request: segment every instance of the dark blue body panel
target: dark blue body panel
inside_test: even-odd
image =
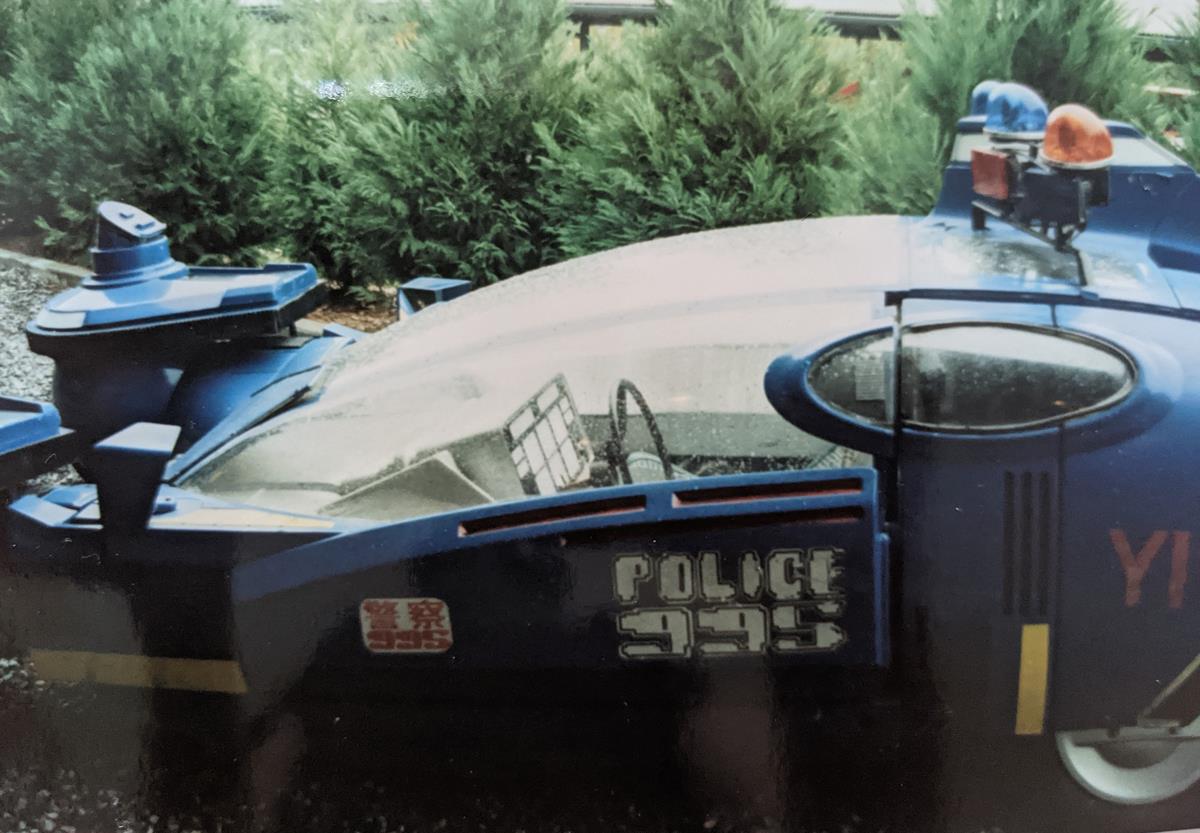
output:
[[[1159,420],[1140,419],[1137,431],[1097,449],[1089,446],[1084,435],[1066,435],[1064,446],[1063,534],[1059,638],[1056,645],[1055,706],[1071,724],[1094,725],[1110,717],[1129,723],[1148,709],[1156,696],[1194,660],[1199,649],[1193,635],[1200,634],[1200,604],[1188,580],[1191,536],[1200,500],[1200,487],[1189,463],[1200,407],[1200,378],[1188,354],[1196,338],[1196,324],[1137,313],[1062,309],[1058,312],[1061,325],[1115,335],[1168,366],[1154,375],[1161,379],[1173,371],[1177,377],[1163,385],[1157,395],[1174,400]]]
[[[336,352],[354,341],[357,335],[342,336],[329,333],[321,338],[293,338],[263,339],[259,343],[216,346],[190,365],[174,390],[163,421],[182,426],[184,447],[190,446],[231,416],[242,431],[247,427],[246,412],[252,411],[262,418],[283,405],[306,388],[322,365]],[[206,438],[206,448],[214,448],[232,435],[223,430]]]
[[[0,491],[16,486],[24,480],[57,468],[66,460],[72,459],[79,450],[72,432],[63,428],[57,410],[51,405],[22,398],[0,396]]]
[[[157,628],[153,655],[239,657],[251,691],[268,698],[284,695],[301,680],[334,688],[351,676],[364,692],[406,687],[403,680],[484,671],[620,671],[622,643],[642,642],[664,653],[641,661],[643,667],[695,668],[707,643],[738,640],[703,627],[701,613],[718,602],[702,598],[700,551],[716,553],[718,584],[751,615],[766,617],[765,644],[741,646],[711,661],[777,668],[823,665],[879,667],[889,663],[888,548],[878,517],[876,476],[872,470],[845,470],[832,477],[819,472],[709,479],[700,484],[653,484],[476,509],[378,527],[324,524],[291,528],[283,515],[277,532],[214,531],[189,524],[189,514],[206,509],[182,492],[170,512],[157,514],[144,535],[120,542],[119,557],[98,555],[95,576],[108,576],[117,595],[125,595],[136,622],[206,605],[232,624],[222,638],[205,630],[212,620],[188,615],[189,627]],[[82,513],[31,497],[14,504],[13,540],[22,554],[10,566],[35,573],[106,551],[112,542],[96,525],[79,522],[89,517],[90,495],[70,492],[62,498],[84,506]],[[453,629],[453,647],[427,656],[374,654],[365,645],[359,605],[369,598],[436,598],[445,603]],[[27,625],[27,637],[41,649],[129,651],[60,608],[41,607],[45,617]],[[654,563],[673,556],[687,573],[684,597],[662,598],[666,574],[638,581],[637,597],[622,601],[614,595],[614,559],[640,553]],[[685,641],[619,633],[620,619],[630,611],[652,609],[689,620]],[[815,548],[831,553],[833,567],[821,588],[804,555]],[[761,572],[755,585],[745,574],[749,552]],[[179,583],[179,590],[149,598],[147,589]],[[91,582],[79,576],[84,608]],[[229,524],[239,524],[236,506]],[[170,563],[171,579],[160,573]]]
[[[696,390],[670,395],[661,422],[695,443],[672,457],[646,401],[638,414],[596,404],[577,409],[563,374],[530,392],[514,417],[489,422],[489,386],[503,387],[506,365],[471,367],[471,353],[526,338],[482,323],[479,344],[439,336],[437,312],[399,323],[437,347],[384,379],[364,360],[396,345],[383,337],[342,354],[364,335],[336,326],[302,337],[293,324],[321,292],[305,265],[216,272],[176,265],[154,220],[118,207],[96,250],[97,275],[52,303],[30,329],[31,344],[57,358],[56,400],[91,448],[70,448],[96,486],[60,487],[6,507],[0,626],[58,678],[239,695],[241,713],[259,719],[312,697],[409,701],[689,702],[714,678],[766,679],[777,699],[859,694],[876,716],[919,691],[923,708],[978,745],[998,736],[1058,749],[1081,785],[1116,804],[1172,800],[1200,778],[1177,748],[1200,749],[1200,608],[1192,552],[1200,483],[1189,465],[1200,412],[1200,228],[1198,175],[1128,125],[1108,125],[1118,148],[1107,205],[1095,206],[1074,245],[1055,248],[1016,224],[975,225],[971,165],[951,161],[932,215],[860,226],[896,250],[812,294],[818,309],[856,312],[842,328],[807,320],[821,335],[790,349],[754,331],[746,344],[717,331],[737,317],[739,339],[761,296],[728,294],[729,279],[699,281],[728,311],[671,297],[671,315],[645,321],[714,332],[705,370],[718,379],[726,353],[755,352],[754,377],[730,379],[736,394],[699,405]],[[231,486],[204,481],[207,468],[293,423],[309,425],[308,439],[364,425],[362,442],[336,443],[367,461],[341,480],[298,464],[282,485],[246,464]],[[350,367],[351,386],[388,385],[389,403],[431,400],[429,425],[395,424],[397,436],[426,431],[436,442],[381,448],[371,402],[327,388],[328,375]],[[0,399],[0,470],[30,448],[69,436],[51,410]],[[1148,786],[1132,798],[1077,773],[1089,757]],[[922,414],[949,411],[967,389],[965,413],[1028,409],[1037,417],[996,423]],[[638,420],[656,448],[636,466],[620,441],[627,417]],[[797,241],[797,296],[829,264]],[[466,292],[465,282],[431,278],[406,285],[434,302]],[[610,316],[599,304],[611,286],[562,301],[585,308],[602,339]],[[563,478],[530,477],[535,441],[554,477],[549,451],[573,455]],[[437,478],[436,514],[389,510]],[[532,329],[565,351],[578,348],[560,322],[541,318]],[[578,371],[637,389],[620,368],[595,360]],[[838,378],[824,369],[864,345],[880,347]],[[127,660],[156,669],[151,679],[111,670]],[[982,336],[920,349],[955,328]],[[1145,772],[1174,759],[1183,769],[1158,782]],[[647,354],[670,355],[672,333],[658,333]],[[535,414],[570,418],[570,432],[557,434]],[[977,141],[980,123],[964,121],[959,140]],[[813,443],[796,453],[791,428]],[[463,436],[437,430],[461,420]],[[97,379],[97,356],[114,359]]]

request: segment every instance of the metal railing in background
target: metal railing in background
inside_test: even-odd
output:
[[[827,25],[841,36],[858,40],[873,39],[898,39],[902,18],[902,0],[782,0],[786,7],[813,9],[821,15]],[[579,37],[581,48],[588,48],[592,26],[615,26],[630,22],[653,22],[657,13],[656,0],[568,0],[569,17],[580,26]],[[1143,18],[1145,29],[1141,36],[1151,42],[1146,59],[1158,62],[1169,60],[1167,47],[1177,36],[1173,34],[1174,19],[1168,16],[1152,14]],[[270,18],[286,18],[286,0],[238,0],[239,5],[246,10]],[[397,5],[398,0],[367,0],[381,8]],[[931,7],[929,0],[918,1],[917,9]]]
[[[896,0],[782,0],[785,6],[798,9],[805,8],[817,11],[828,26],[843,37],[857,39],[899,39],[902,20],[902,2]],[[581,47],[587,48],[591,25],[617,25],[629,21],[652,21],[658,11],[654,0],[592,0],[583,3],[576,0],[568,3],[570,18],[580,24]],[[1169,18],[1144,18],[1146,29],[1140,35],[1151,43],[1146,56],[1151,61],[1160,62],[1169,60],[1168,45],[1178,37],[1173,34],[1174,21]],[[929,2],[917,2],[917,9],[930,8]]]
[[[899,37],[900,14],[877,11],[840,10],[828,8],[834,4],[806,2],[802,0],[784,0],[784,5],[797,8],[815,8],[822,16],[827,25],[842,36],[857,39],[895,39]],[[570,18],[581,25],[580,38],[585,49],[592,25],[618,25],[631,21],[653,21],[657,13],[657,8],[653,0],[616,0],[610,3],[603,0],[592,0],[588,2],[568,2]]]

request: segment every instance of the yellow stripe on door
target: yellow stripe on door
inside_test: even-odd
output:
[[[243,694],[248,689],[239,664],[236,660],[222,660],[158,657],[131,654],[32,649],[29,653],[39,677],[52,682],[92,682],[112,685]]]
[[[1048,624],[1023,625],[1022,633],[1015,730],[1015,735],[1042,735],[1044,728],[1047,698],[1049,662],[1049,638],[1050,630]]]

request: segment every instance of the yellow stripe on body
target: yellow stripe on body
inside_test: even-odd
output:
[[[1049,639],[1050,631],[1048,623],[1022,626],[1020,664],[1015,729],[1015,735],[1041,735],[1044,730],[1047,697],[1049,662]]]
[[[39,677],[52,682],[93,682],[113,685],[243,694],[248,690],[239,663],[234,660],[224,660],[154,657],[132,654],[33,649],[29,653]]]

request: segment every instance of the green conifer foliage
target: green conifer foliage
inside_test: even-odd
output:
[[[347,270],[346,281],[362,287],[428,274],[462,277],[482,285],[544,264],[550,239],[538,197],[540,177],[533,163],[541,148],[538,130],[557,137],[578,101],[571,37],[562,0],[441,0],[409,8],[416,34],[406,54],[395,96],[349,98],[344,116],[346,146],[338,196],[341,226],[330,238]]]
[[[970,89],[983,78],[1013,80],[1030,85],[1052,106],[1075,101],[1093,109],[1104,117],[1132,120],[1152,131],[1162,122],[1156,100],[1144,87],[1155,79],[1153,67],[1144,59],[1149,43],[1138,36],[1137,22],[1118,0],[937,0],[934,15],[924,16],[909,12],[902,31],[912,67],[912,88],[921,103],[937,114],[943,129],[951,129],[957,118],[966,113]]]
[[[0,0],[0,79],[6,78],[10,70],[13,58],[13,53],[18,47],[23,37],[23,0]]]
[[[292,0],[283,7],[287,23],[266,23],[257,33],[264,57],[256,71],[269,83],[272,92],[270,125],[273,137],[269,187],[264,198],[266,213],[282,233],[281,243],[289,257],[314,263],[323,276],[343,286],[353,284],[357,266],[347,255],[349,239],[342,196],[346,177],[353,173],[346,138],[346,113],[352,99],[364,98],[380,107],[372,92],[388,91],[401,48],[393,36],[403,25],[393,20],[373,21],[366,0]]]
[[[542,166],[551,178],[547,202],[562,256],[574,256],[644,239],[703,229],[801,217],[819,212],[822,202],[818,170],[835,130],[834,77],[822,40],[823,29],[808,12],[785,10],[774,0],[681,0],[661,9],[657,28],[628,32],[596,69],[594,111],[576,121],[569,143],[546,136],[548,158]]]
[[[137,204],[170,225],[175,255],[191,260],[228,256],[241,259],[270,237],[271,229],[261,218],[258,199],[265,181],[268,152],[264,139],[265,96],[262,86],[241,68],[246,42],[243,20],[230,0],[171,0],[161,3],[126,3],[123,12],[97,23],[79,47],[78,57],[59,80],[47,75],[37,56],[46,43],[20,51],[11,75],[0,90],[0,168],[9,182],[0,195],[0,208],[13,217],[36,217],[50,244],[78,251],[88,243],[96,203],[107,198]]]
[[[1172,62],[1172,72],[1169,79],[1191,93],[1184,95],[1173,102],[1172,125],[1178,131],[1178,140],[1174,149],[1193,167],[1200,166],[1200,101],[1195,93],[1200,90],[1200,6],[1192,17],[1178,21],[1178,38],[1169,46],[1169,56]]]
[[[831,215],[852,214],[895,214],[918,215],[928,213],[936,200],[941,184],[942,169],[954,134],[943,130],[935,114],[916,100],[910,93],[902,46],[885,43],[852,71],[861,91],[841,104],[840,132],[834,156],[826,172],[826,213]]]
[[[1148,43],[1138,36],[1136,19],[1130,18],[1120,0],[937,0],[930,16],[908,11],[902,28],[908,83],[897,87],[895,73],[876,73],[863,80],[868,93],[845,124],[848,134],[840,141],[841,155],[833,181],[843,189],[831,208],[850,211],[876,211],[890,205],[903,212],[924,213],[932,207],[937,191],[929,186],[933,151],[937,169],[947,160],[958,119],[967,114],[971,88],[983,79],[1016,80],[1037,89],[1050,107],[1069,102],[1083,103],[1106,118],[1130,120],[1154,135],[1164,126],[1164,111],[1146,85],[1155,79],[1154,67],[1144,59]],[[856,198],[850,187],[856,179],[865,185]],[[879,111],[877,122],[869,114]]]

